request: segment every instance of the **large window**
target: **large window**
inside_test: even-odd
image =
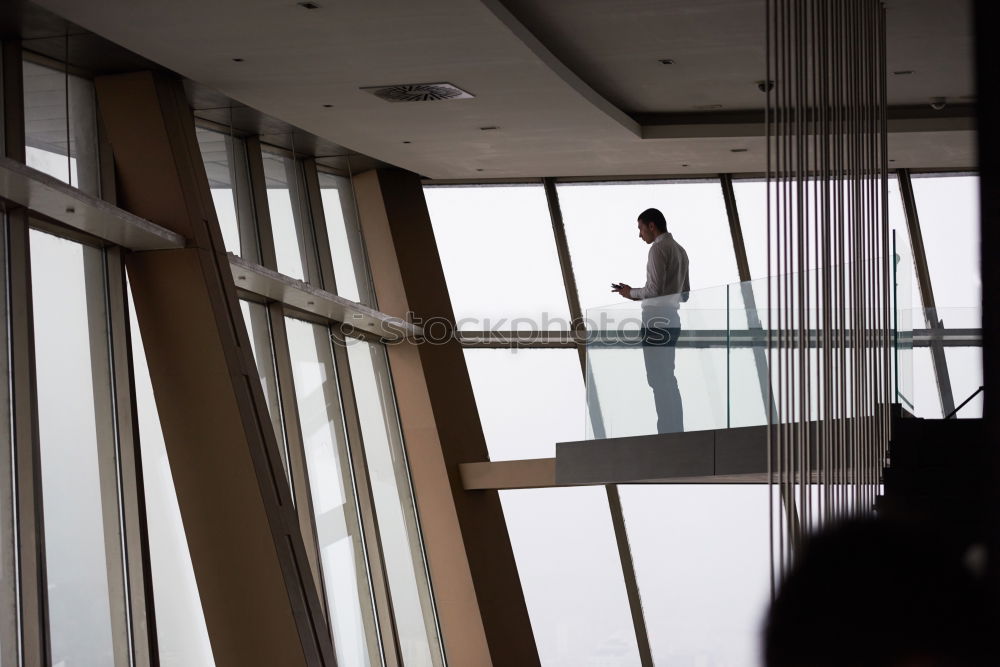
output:
[[[323,210],[326,224],[336,283],[336,293],[343,297],[369,305],[374,305],[367,274],[367,264],[359,226],[352,187],[349,179],[325,172],[319,172],[318,176]]]
[[[634,287],[645,285],[646,262],[649,248],[638,236],[637,216],[647,208],[659,208],[666,218],[667,230],[688,254],[691,289],[696,290],[728,284],[739,280],[721,187],[718,181],[696,182],[580,183],[559,185],[558,194],[566,229],[581,306],[585,310],[623,302],[621,297],[611,292],[611,283],[623,282]]]
[[[517,349],[467,349],[465,356],[491,460],[504,460],[555,457],[555,443],[584,439],[587,418],[584,400],[584,385],[579,356],[576,350]]]
[[[328,328],[295,319],[285,318],[294,380],[312,507],[322,566],[322,576],[329,620],[340,665],[356,666],[376,664],[378,652],[370,649],[375,640],[375,628],[366,619],[373,618],[372,601],[350,465],[340,407],[340,398]]]
[[[397,634],[404,662],[407,667],[431,667],[442,663],[440,647],[429,582],[409,480],[408,469],[399,426],[385,351],[381,346],[351,339],[347,344],[353,388],[355,392],[369,476]]]
[[[570,318],[544,192],[542,185],[518,185],[512,186],[460,187],[426,187],[424,191],[452,304],[459,329],[471,331],[498,330],[567,330]]]
[[[761,630],[770,595],[769,582],[767,485],[629,485],[621,487],[622,504],[655,665],[725,665],[729,667],[751,667],[759,664]]]
[[[296,160],[265,149],[262,154],[269,212],[278,271],[294,278],[316,284],[320,282],[311,218],[308,212],[301,164]]]
[[[135,397],[140,444],[153,595],[155,606],[156,634],[159,662],[162,667],[214,667],[214,659],[172,475],[136,315],[130,298],[130,314]]]
[[[936,303],[939,308],[979,308],[981,304],[981,286],[979,248],[979,177],[966,175],[950,176],[937,175],[925,177],[914,175],[912,182],[927,258],[928,267]]]
[[[26,159],[28,165],[95,196],[99,195],[100,187],[96,114],[93,87],[90,81],[67,73],[25,61],[23,65]]]
[[[38,409],[39,445],[43,507],[48,620],[53,664],[127,665],[128,634],[118,487],[117,453],[111,385],[103,253],[98,249],[35,231],[30,236]]]
[[[635,634],[605,492],[601,487],[504,491],[500,493],[511,542],[537,647],[543,667],[577,667],[581,665],[600,664],[632,667],[640,664]]]
[[[241,139],[198,127],[196,134],[225,246],[228,251],[252,261],[259,260],[245,145]]]
[[[292,484],[287,443],[282,415],[282,409],[275,363],[268,307],[259,303],[241,300],[241,307],[264,396],[268,409],[283,465],[290,484]]]

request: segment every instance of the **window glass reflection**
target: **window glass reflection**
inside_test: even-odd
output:
[[[541,185],[518,185],[514,186],[425,187],[424,191],[455,316],[460,330],[568,330],[569,312],[544,191]]]
[[[257,260],[256,236],[251,201],[250,188],[245,147],[241,139],[198,127],[196,134],[225,246],[228,251],[253,261]]]
[[[116,438],[114,429],[102,250],[34,231],[30,235],[38,417],[49,632],[53,664],[100,666],[126,664],[128,657],[124,583],[124,569],[118,505]]]
[[[214,659],[172,476],[134,307],[129,297],[136,413],[138,422],[150,559],[159,664],[163,667],[215,667]]]
[[[373,304],[369,287],[365,255],[358,223],[352,187],[349,179],[325,172],[318,172],[322,202],[331,252],[336,283],[336,293],[340,296],[369,305]]]
[[[413,503],[385,353],[380,346],[352,339],[347,344],[352,381],[356,397],[372,493],[378,520],[378,527],[392,603],[393,614],[405,666],[430,667],[441,664],[439,645],[429,583]]]
[[[328,328],[286,317],[286,326],[310,490],[329,617],[339,664],[350,667],[372,664],[368,644],[374,630],[365,620],[372,617],[372,605],[349,460],[343,430],[339,392]]]
[[[96,110],[92,81],[26,61],[23,63],[26,164],[94,196],[100,195]]]
[[[293,159],[266,150],[262,152],[268,204],[278,271],[294,278],[318,284],[318,270],[315,249],[303,180],[301,165]]]
[[[717,181],[709,182],[578,183],[558,185],[558,192],[578,289],[583,310],[624,302],[621,297],[611,292],[611,282],[622,282],[638,288],[644,284],[649,247],[638,237],[637,216],[647,208],[659,208],[666,218],[668,231],[688,253],[691,290],[696,290],[727,284],[739,280],[721,186]]]

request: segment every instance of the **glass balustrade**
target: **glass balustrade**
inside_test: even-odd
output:
[[[841,403],[832,390],[851,386],[857,374],[888,384],[890,400],[919,417],[940,418],[959,405],[982,384],[980,310],[973,308],[938,308],[933,311],[912,307],[908,267],[898,257],[889,304],[849,281],[860,269],[856,266],[834,271],[836,295],[823,297],[821,274],[815,271],[789,279],[772,279],[770,289],[766,278],[640,301],[627,301],[587,310],[587,439],[595,439],[764,425],[775,401],[793,396],[781,413],[781,421],[800,421],[794,405],[807,405],[806,421],[823,418],[825,414],[848,417],[857,409],[850,400]],[[954,416],[975,417],[981,414],[981,393]],[[887,329],[889,358],[886,365],[880,332]],[[860,271],[877,272],[881,263],[867,263]],[[808,313],[802,330],[798,330],[801,310]],[[887,308],[889,321],[886,329],[881,329]]]

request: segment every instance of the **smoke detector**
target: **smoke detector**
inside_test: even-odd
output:
[[[445,100],[475,98],[472,94],[449,83],[419,83],[387,86],[364,87],[360,88],[388,102],[421,102]]]

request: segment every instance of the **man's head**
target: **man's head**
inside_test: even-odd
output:
[[[652,243],[659,235],[666,232],[666,222],[662,213],[657,208],[649,208],[642,212],[638,217],[637,224],[640,238],[648,244]]]

